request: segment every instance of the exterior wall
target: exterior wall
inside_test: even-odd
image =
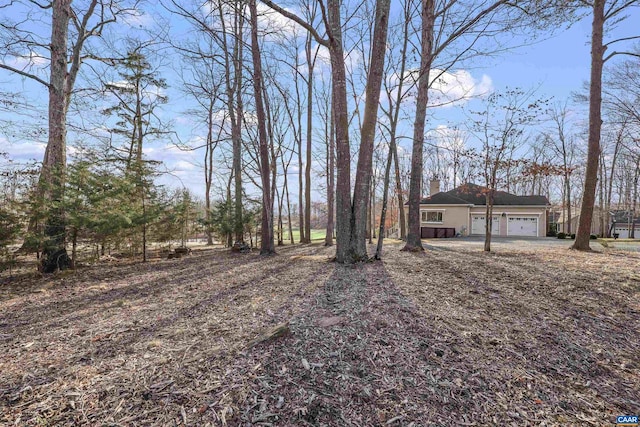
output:
[[[610,215],[606,212],[601,212],[600,208],[595,207],[593,213],[592,222],[590,234],[606,235],[607,231],[611,224],[610,221]],[[580,208],[577,207],[572,210],[573,213],[571,221],[571,233],[573,234],[577,233],[580,215]],[[566,215],[566,211],[561,211],[561,216],[558,221],[558,232],[566,232],[566,226],[565,221]],[[605,217],[604,219],[605,229],[601,230],[601,215]]]
[[[477,214],[484,215],[486,210],[486,206],[452,205],[421,205],[420,209],[422,218],[422,211],[435,211],[442,212],[443,222],[429,222],[421,221],[421,227],[443,227],[454,228],[456,233],[460,233],[464,236],[469,236],[471,232],[471,214]],[[538,237],[545,237],[547,230],[547,209],[543,206],[499,206],[497,205],[493,207],[493,216],[500,216],[500,232],[499,236],[507,236],[508,216],[536,216],[538,219]],[[504,218],[501,213],[505,213]]]
[[[470,230],[469,227],[469,205],[452,205],[448,206],[440,205],[421,205],[420,209],[421,213],[421,227],[443,227],[454,228],[456,233],[460,233],[465,236],[469,235]],[[435,211],[442,212],[443,222],[428,222],[422,221],[422,211]]]

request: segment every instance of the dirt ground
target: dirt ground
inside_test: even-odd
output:
[[[470,246],[439,246],[418,254],[400,252],[400,244],[386,245],[384,261],[345,266],[329,262],[334,250],[316,244],[281,248],[278,255],[266,258],[253,254],[232,254],[222,249],[200,250],[185,258],[140,264],[110,263],[50,277],[22,277],[0,285],[0,425],[206,426],[223,425],[301,426],[554,425],[612,425],[616,415],[638,414],[640,409],[640,254],[607,249],[599,253],[579,253],[558,247],[541,248],[522,245],[488,254]]]

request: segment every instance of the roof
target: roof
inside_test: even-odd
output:
[[[616,223],[623,225],[624,224],[628,224],[629,222],[629,217],[633,218],[632,222],[635,224],[640,224],[640,217],[634,217],[633,215],[629,215],[629,212],[626,210],[617,210],[619,211],[615,211],[611,212],[612,216],[613,216],[612,220]]]
[[[432,196],[421,199],[421,204],[434,205],[453,205],[457,204],[464,205],[486,205],[485,194],[488,188],[471,183],[466,183],[450,191],[437,193]],[[549,205],[548,199],[544,196],[537,195],[527,196],[520,196],[497,190],[494,194],[494,206],[545,206]]]

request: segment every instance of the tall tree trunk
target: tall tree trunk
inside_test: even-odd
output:
[[[40,181],[48,189],[42,194],[48,194],[49,203],[45,228],[45,239],[41,262],[41,270],[46,273],[51,273],[58,269],[63,270],[71,267],[71,261],[66,251],[66,233],[65,214],[63,206],[66,165],[66,116],[70,94],[67,90],[67,52],[68,28],[71,17],[71,0],[61,0],[52,3],[53,10],[52,19],[51,54],[49,93],[49,130],[48,141],[41,173]]]
[[[611,162],[611,167],[608,179],[608,183],[606,199],[607,212],[610,212],[611,208],[611,203],[613,191],[613,185],[618,155],[623,133],[625,126],[616,134],[616,143],[615,143],[613,156]],[[607,237],[611,237],[610,236],[611,227],[607,227]]]
[[[432,51],[434,34],[435,12],[435,0],[422,0],[421,58],[420,73],[418,84],[418,91],[416,103],[416,115],[414,125],[412,155],[410,179],[409,199],[408,232],[406,244],[403,250],[414,251],[422,251],[420,215],[421,188],[423,164],[423,156],[424,134],[427,107],[430,69],[432,64]]]
[[[595,194],[598,170],[598,161],[600,153],[601,122],[602,80],[602,73],[604,61],[603,30],[605,19],[604,12],[605,0],[594,0],[593,7],[592,37],[591,50],[591,67],[589,105],[589,117],[588,152],[580,220],[573,249],[585,251],[590,250],[589,244],[592,218],[595,201]]]
[[[336,183],[336,260],[341,263],[350,262],[351,258],[349,254],[352,225],[350,155],[347,94],[346,87],[346,77],[343,46],[340,8],[341,0],[328,0],[327,5],[329,45],[330,59],[332,70],[332,88],[333,110],[335,117],[337,182]]]
[[[274,128],[272,118],[271,108],[269,95],[264,84],[262,83],[264,79],[261,72],[261,76],[260,74],[262,88],[264,112],[266,116],[266,123],[267,127],[266,131],[268,138],[268,151],[271,163],[269,169],[271,176],[271,195],[270,206],[272,229],[271,234],[273,240],[273,229],[274,225],[273,214],[276,201],[278,201],[277,170],[277,157],[275,149],[274,134]]]
[[[207,134],[207,141],[205,149],[204,167],[205,181],[205,212],[206,226],[205,230],[207,238],[207,245],[213,245],[213,231],[212,224],[211,201],[211,190],[213,178],[213,153],[214,149],[213,142],[213,116],[214,100],[211,99],[208,107],[207,123],[208,127]]]
[[[368,202],[367,216],[366,233],[366,239],[370,245],[371,243],[372,245],[372,209],[373,203],[372,198],[370,193],[367,198]]]
[[[398,157],[396,140],[394,135],[391,142],[392,146],[391,153],[393,155],[395,176],[396,191],[397,195],[399,219],[400,231],[400,239],[406,239],[406,220],[404,202],[404,198],[401,179],[399,167],[399,162]]]
[[[225,209],[225,213],[229,219],[231,212],[230,212],[232,205],[232,192],[231,190],[234,178],[233,169],[232,172],[227,183],[227,197],[225,202],[226,204]],[[231,232],[226,235],[226,247],[233,247],[233,232]]]
[[[383,195],[380,221],[378,238],[375,256],[375,259],[380,260],[382,256],[382,248],[385,232],[385,225],[387,208],[388,202],[388,198],[390,179],[390,173],[393,156],[392,151],[390,147],[385,168],[385,171],[383,185]]]
[[[270,160],[268,138],[265,121],[266,121],[263,99],[262,84],[262,69],[259,45],[258,44],[258,24],[256,0],[249,0],[249,4],[251,24],[251,49],[253,61],[253,80],[259,142],[260,166],[262,193],[261,249],[260,251],[261,255],[267,255],[275,253],[273,230],[273,209],[271,187],[270,164]]]
[[[600,175],[601,179],[599,181],[598,193],[599,197],[599,223],[600,237],[605,237],[605,231],[606,225],[605,220],[608,216],[608,210],[605,209],[605,205],[604,201],[605,197],[606,179],[605,181],[606,173],[606,168],[604,158],[602,154],[599,157]]]
[[[146,209],[145,196],[144,187],[140,186],[143,188],[142,195],[142,210],[143,214],[142,235],[142,246],[143,262],[147,262],[147,218]]]
[[[308,33],[305,45],[305,50],[308,70],[307,87],[307,113],[306,146],[305,177],[305,230],[303,243],[311,243],[311,167],[312,155],[313,105],[313,77],[315,58],[312,59],[311,45],[312,39],[312,35]]]
[[[297,125],[298,124],[297,134],[298,156],[298,201],[299,205],[298,209],[299,223],[299,241],[302,243],[306,241],[305,234],[304,195],[303,165],[302,142],[302,111],[300,89],[298,85],[298,59],[296,55],[295,85],[296,91]]]
[[[404,5],[403,40],[400,62],[400,70],[398,74],[400,77],[396,93],[395,102],[392,101],[391,93],[389,93],[390,142],[390,153],[393,157],[395,174],[395,182],[398,205],[400,234],[402,240],[406,239],[406,221],[402,183],[400,174],[396,135],[397,135],[397,128],[403,95],[404,77],[406,68],[408,41],[409,43],[409,27],[411,23],[411,16],[412,14],[410,1],[405,1]]]
[[[565,175],[564,179],[565,183],[566,210],[568,219],[567,224],[567,234],[571,234],[572,226],[572,220],[571,197],[570,174],[570,172],[565,168]]]
[[[288,226],[288,230],[290,242],[292,245],[295,243],[292,230],[291,211],[290,197],[289,193],[288,184],[288,168],[291,161],[291,156],[285,164],[284,153],[281,157],[281,162],[282,162],[284,182],[283,183],[284,191],[284,195],[286,198],[286,203]]]
[[[384,72],[384,66],[389,16],[390,0],[377,0],[376,5],[376,11],[370,64],[367,78],[365,108],[361,131],[361,136],[353,201],[353,211],[350,261],[356,262],[368,259],[366,247],[366,229],[369,222],[367,216],[372,176],[373,150],[382,80]]]
[[[376,201],[375,194],[376,184],[374,180],[371,187],[370,199],[371,199],[369,216],[370,220],[369,239],[369,243],[371,244],[374,242],[371,240],[376,238],[375,221],[376,220],[375,213],[375,209]]]
[[[327,221],[325,241],[325,246],[333,246],[334,222],[334,215],[335,181],[335,177],[334,173],[335,169],[335,126],[333,102],[331,100],[331,106],[327,109],[329,117],[327,118],[329,122],[329,127],[327,147]]]
[[[243,50],[243,43],[242,36],[243,32],[244,20],[241,10],[235,9],[235,43],[232,58],[234,74],[234,80],[229,95],[229,103],[230,117],[232,126],[231,133],[233,149],[233,169],[235,189],[234,218],[234,225],[235,243],[240,245],[244,244],[244,236],[242,175],[242,135],[241,135],[243,112],[242,96]],[[227,68],[227,74],[231,74],[231,69]],[[242,8],[241,3],[235,8]]]
[[[636,217],[639,190],[640,178],[640,157],[636,157],[636,162],[633,181],[633,188],[632,193],[630,222],[631,222],[630,228],[630,232],[629,237],[633,239],[637,238],[636,237],[635,232],[635,223],[634,221]]]
[[[485,239],[483,251],[490,252],[491,250],[492,227],[493,217],[494,189],[489,189],[485,197],[486,208],[485,211],[485,228],[486,226],[485,235]]]
[[[284,235],[283,226],[284,225],[282,216],[283,212],[283,207],[284,191],[281,192],[278,187],[274,182],[274,186],[276,189],[276,197],[278,210],[277,223],[277,246],[283,246],[283,239]]]

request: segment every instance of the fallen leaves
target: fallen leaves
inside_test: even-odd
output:
[[[0,424],[113,425],[327,425],[560,425],[609,424],[612,414],[634,411],[640,386],[640,359],[636,346],[640,338],[638,255],[614,253],[586,254],[566,250],[521,248],[489,255],[461,248],[416,254],[399,251],[400,246],[386,245],[385,261],[347,266],[326,263],[333,251],[318,245],[278,248],[283,256],[264,259],[254,254],[231,254],[221,250],[197,252],[190,257],[148,265],[115,263],[46,282],[47,293],[33,293],[49,279],[39,278],[19,292],[2,291],[0,305]]]

